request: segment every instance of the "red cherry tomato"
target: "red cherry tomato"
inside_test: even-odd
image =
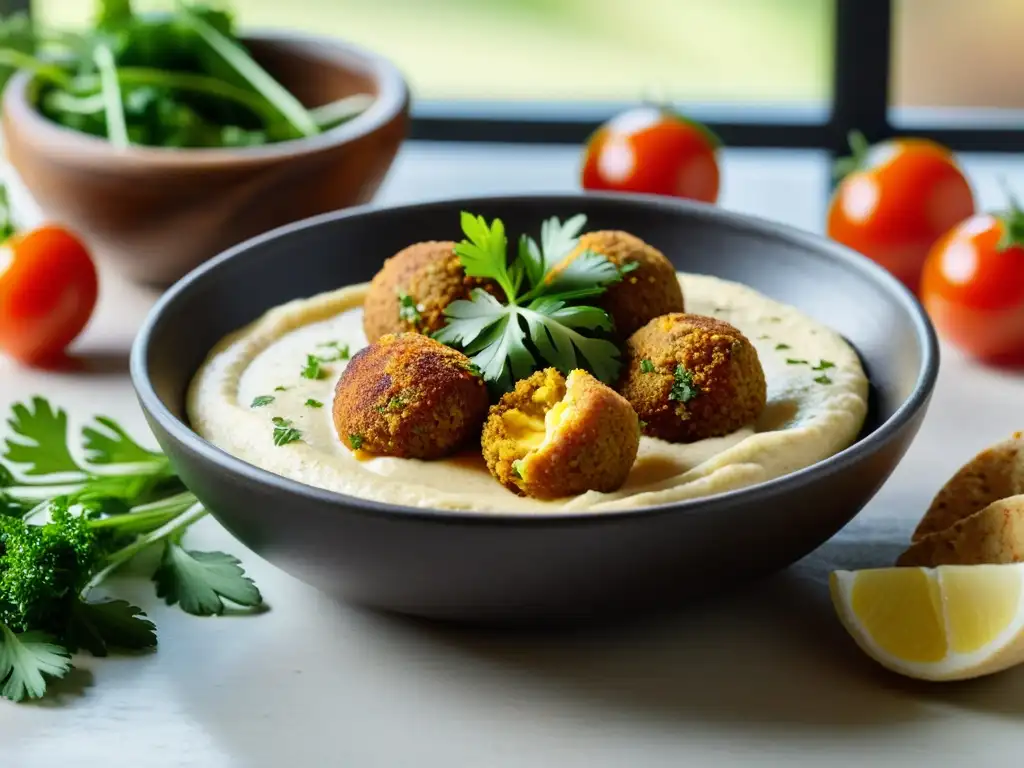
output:
[[[640,193],[682,197],[715,204],[719,195],[720,175],[717,152],[720,142],[710,130],[667,109],[654,106],[640,106],[620,114],[600,127],[589,139],[585,149],[581,179],[583,189]]]
[[[890,140],[869,148],[863,138],[855,135],[850,138],[854,154],[851,164],[855,169],[843,178],[834,193],[828,211],[827,236],[866,255],[886,268],[912,290],[917,290],[923,265],[931,246],[948,230],[974,213],[975,209],[971,188],[949,150],[931,141],[914,138]]]
[[[1009,213],[1002,216],[979,214],[958,225],[935,244],[925,264],[921,287],[921,299],[941,336],[973,357],[989,363],[1024,364],[1024,214],[1014,204]]]
[[[0,251],[0,349],[18,361],[32,366],[58,361],[65,349],[82,331],[94,311],[98,290],[97,274],[92,258],[80,240],[64,229],[54,226],[47,226],[12,236]]]

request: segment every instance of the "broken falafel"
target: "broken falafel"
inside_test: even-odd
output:
[[[543,499],[553,499],[576,495],[588,491],[613,492],[624,484],[636,458],[640,436],[637,416],[626,400],[584,370],[573,370],[567,378],[554,368],[546,368],[521,381],[491,409],[482,434],[482,449],[489,471],[503,485],[518,494]]]
[[[559,266],[566,265],[586,250],[598,253],[620,268],[629,263],[637,265],[625,274],[621,282],[611,285],[594,303],[604,309],[612,318],[616,336],[622,341],[655,317],[674,312],[684,312],[684,297],[674,266],[660,251],[628,232],[613,230],[601,230],[583,234],[574,249]]]
[[[756,349],[737,328],[719,319],[692,314],[672,313],[653,319],[629,338],[624,348],[624,367],[617,389],[631,404],[643,423],[644,434],[669,441],[686,443],[729,434],[756,421],[766,405],[767,391],[765,376]]]
[[[372,343],[384,335],[405,332],[417,332],[429,335],[443,327],[447,321],[443,311],[453,300],[468,299],[472,288],[480,287],[492,293],[501,294],[500,289],[491,281],[467,277],[458,256],[454,252],[456,243],[449,241],[428,241],[410,245],[389,258],[371,281],[363,306],[363,327],[367,340]]]
[[[404,458],[434,459],[446,456],[479,435],[489,404],[487,388],[477,369],[465,355],[421,334],[386,335],[353,356],[336,386],[333,404],[333,420],[338,437],[349,449]]]

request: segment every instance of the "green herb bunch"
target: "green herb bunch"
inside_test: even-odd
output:
[[[313,136],[361,113],[372,99],[366,95],[357,95],[311,111],[256,62],[237,36],[232,15],[223,9],[180,1],[170,12],[143,15],[134,13],[130,0],[100,0],[93,28],[81,33],[44,31],[23,16],[12,16],[0,24],[0,77],[8,77],[17,69],[32,69],[40,83],[37,105],[43,115],[65,127],[104,138],[119,146],[133,144],[174,148],[244,147]]]
[[[465,351],[495,392],[509,391],[515,381],[524,378],[542,366],[551,365],[565,373],[575,368],[585,368],[607,384],[615,380],[621,367],[620,350],[608,337],[613,322],[606,311],[585,302],[601,295],[637,265],[631,263],[620,267],[594,251],[584,251],[567,263],[563,260],[575,249],[586,218],[581,214],[562,222],[555,217],[542,224],[540,243],[525,234],[519,237],[517,255],[510,263],[507,253],[507,237],[502,220],[494,219],[489,225],[484,218],[463,211],[460,222],[466,238],[454,248],[467,276],[493,280],[505,294],[504,304],[484,289],[474,288],[468,300],[456,300],[446,307],[447,324],[433,335],[438,341]]]
[[[71,451],[66,413],[38,396],[29,404],[14,404],[0,470],[0,696],[16,701],[44,696],[48,678],[61,678],[71,667],[71,654],[82,650],[101,657],[116,649],[137,650],[156,647],[156,629],[141,609],[123,600],[95,596],[98,588],[108,577],[147,550],[159,555],[159,564],[151,574],[157,596],[193,615],[221,615],[229,605],[257,610],[262,604],[261,593],[233,556],[219,552],[200,552],[187,549],[182,542],[186,530],[208,513],[174,473],[164,455],[139,446],[114,420],[99,415],[82,429],[78,456]]]

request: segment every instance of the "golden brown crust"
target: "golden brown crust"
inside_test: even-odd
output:
[[[946,529],[919,537],[897,560],[897,566],[935,567],[943,565],[1010,564],[1024,561],[1024,495],[1018,495],[993,502],[979,511],[958,521]]]
[[[433,459],[447,455],[477,436],[487,412],[489,400],[484,380],[472,371],[470,361],[465,355],[421,334],[407,333],[396,335],[386,335],[353,356],[336,387],[333,405],[333,419],[338,436],[349,449],[360,448],[370,453],[408,458]]]
[[[576,495],[589,491],[612,492],[624,485],[635,460],[639,446],[639,432],[636,414],[623,398],[584,370],[573,371],[567,381],[555,368],[548,368],[522,380],[491,409],[482,436],[483,454],[489,470],[496,479],[513,492],[543,499],[553,499]],[[556,428],[553,439],[531,450],[517,440],[508,430],[505,415],[514,410],[541,421],[549,411],[563,400],[568,402],[565,419]]]
[[[995,501],[1024,493],[1024,436],[1017,432],[1012,438],[985,449],[963,466],[938,493],[913,534],[912,541],[918,541],[930,534],[948,529],[959,521],[983,509]]]
[[[685,311],[682,290],[674,267],[662,253],[639,238],[627,232],[614,230],[602,230],[583,234],[574,250],[562,264],[568,263],[586,249],[601,254],[619,267],[628,262],[635,262],[640,266],[626,274],[620,283],[610,286],[598,302],[612,317],[618,338],[625,339],[652,319],[660,315]]]
[[[500,294],[500,290],[491,282],[467,277],[458,257],[454,252],[455,243],[451,241],[428,241],[410,245],[387,260],[371,282],[364,303],[364,332],[369,342],[374,342],[386,334],[407,332],[434,333],[446,324],[444,309],[452,301],[468,298],[473,287],[482,287],[490,292]],[[400,315],[400,292],[408,295],[416,305],[420,316],[419,324],[403,320]]]
[[[756,421],[765,407],[767,392],[765,376],[756,350],[747,338],[728,322],[705,316],[675,313],[656,318],[628,338],[624,352],[624,367],[617,390],[631,403],[643,423],[645,434],[673,442],[691,442],[729,434]],[[679,366],[690,375],[699,393],[685,402],[671,397]]]

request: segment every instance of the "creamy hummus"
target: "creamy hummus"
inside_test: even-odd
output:
[[[433,508],[486,511],[611,510],[677,501],[749,486],[807,467],[844,449],[856,439],[867,413],[868,382],[855,351],[836,333],[793,308],[770,299],[745,286],[707,276],[680,274],[688,312],[718,317],[738,327],[755,344],[767,378],[768,404],[758,422],[727,436],[688,444],[674,444],[643,436],[638,456],[625,486],[610,494],[592,492],[554,502],[518,497],[490,477],[477,446],[449,459],[432,461],[360,456],[349,451],[336,437],[331,418],[332,390],[346,363],[325,363],[322,379],[302,377],[308,354],[330,356],[334,345],[348,345],[352,354],[367,344],[361,325],[361,307],[368,285],[354,285],[276,307],[250,325],[222,340],[211,352],[191,383],[187,405],[192,427],[207,440],[231,454],[271,472],[321,488],[383,502]],[[286,420],[301,432],[301,439],[282,445],[274,445],[274,417]]]

